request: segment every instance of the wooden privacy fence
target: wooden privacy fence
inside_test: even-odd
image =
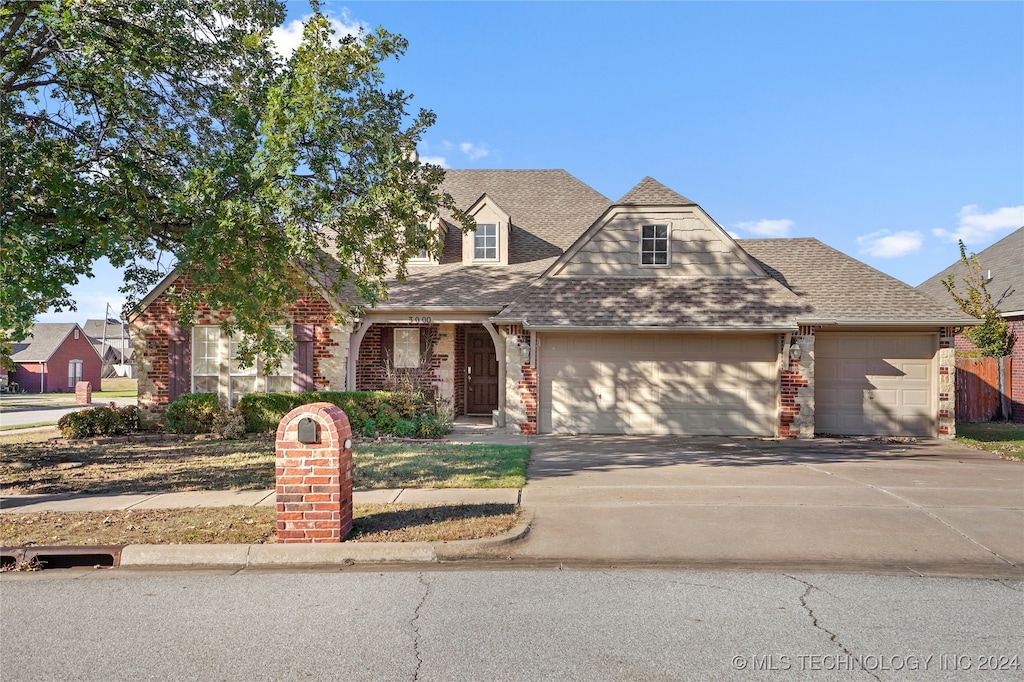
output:
[[[963,423],[984,422],[995,420],[1009,419],[1011,414],[1012,374],[1012,357],[990,357],[976,358],[956,357],[956,393],[955,400],[956,420]]]

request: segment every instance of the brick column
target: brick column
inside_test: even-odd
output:
[[[281,543],[308,542],[341,542],[352,529],[352,467],[351,428],[346,414],[337,406],[324,402],[299,406],[286,415],[279,424],[276,437],[276,479],[277,541]],[[300,443],[299,424],[308,417],[317,423],[316,443]]]
[[[87,405],[92,403],[92,391],[91,382],[83,381],[78,381],[75,386],[75,399],[77,404]]]
[[[944,327],[940,330],[939,349],[937,354],[939,367],[937,408],[938,412],[938,438],[954,438],[956,433],[955,396],[956,362],[955,339],[955,328]]]

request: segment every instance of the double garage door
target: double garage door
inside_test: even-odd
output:
[[[937,334],[819,333],[815,339],[815,430],[817,434],[896,436],[936,436],[935,418]]]
[[[777,410],[779,335],[636,334],[544,334],[540,338],[538,429],[543,433],[726,435],[774,436]]]
[[[779,335],[615,334],[544,334],[540,335],[538,427],[541,433],[736,435],[774,436],[777,424]],[[815,429],[817,434],[931,436],[937,435],[936,408],[938,335],[934,333],[819,333],[815,339],[814,379]]]

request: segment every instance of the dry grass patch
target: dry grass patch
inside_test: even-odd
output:
[[[231,507],[91,512],[0,513],[0,545],[9,547],[54,545],[59,546],[149,544],[263,544],[276,542],[276,510],[267,507],[229,506]],[[385,504],[381,505],[357,505],[354,510],[354,531],[348,541],[369,542],[452,541],[484,538],[505,534],[518,523],[519,514],[515,505],[467,505],[435,506]]]
[[[257,544],[275,541],[276,512],[273,508],[245,506],[230,507],[82,512],[47,512],[25,513],[11,512],[0,514],[0,544],[8,546],[47,545],[202,544]]]
[[[996,453],[1006,459],[1024,460],[1024,424],[1005,422],[989,422],[987,423],[968,423],[956,425],[957,435],[955,440],[968,445]]]
[[[394,504],[375,504],[355,506],[353,534],[347,540],[359,542],[401,542],[424,541],[429,542],[477,539],[498,536],[506,533],[516,526],[519,520],[518,506],[511,504],[488,504],[433,506]]]

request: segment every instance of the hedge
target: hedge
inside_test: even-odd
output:
[[[64,438],[84,438],[98,436],[114,436],[127,434],[139,430],[140,416],[139,409],[133,405],[118,408],[112,401],[109,405],[69,413],[62,416],[57,423],[59,429]]]
[[[172,433],[208,433],[212,431],[215,417],[219,414],[220,408],[218,395],[214,393],[185,394],[169,405],[166,415],[167,421],[167,430]]]
[[[297,406],[318,402],[326,402],[336,405],[346,412],[353,432],[368,436],[379,435],[396,435],[402,437],[441,438],[450,431],[450,420],[438,410],[437,406],[419,393],[375,391],[354,391],[350,392],[326,391],[296,394],[290,393],[248,394],[240,399],[238,407],[245,419],[246,430],[250,432],[273,432],[286,414]]]

